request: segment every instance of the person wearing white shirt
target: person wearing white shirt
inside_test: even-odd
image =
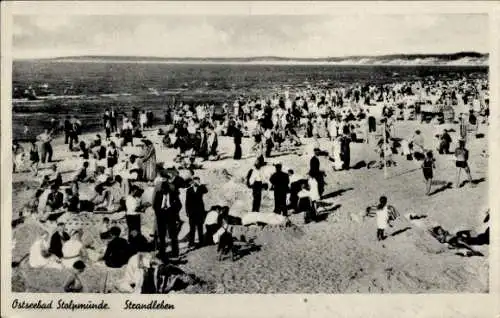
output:
[[[248,179],[247,177],[248,182],[248,186],[252,188],[252,193],[253,197],[252,204],[252,212],[260,212],[261,201],[262,197],[262,189],[265,189],[266,185],[264,182],[264,178],[262,170],[263,162],[262,157],[259,157],[253,168],[249,172]]]
[[[140,114],[139,120],[142,132],[143,130],[144,132],[144,130],[146,126],[148,121],[147,119],[147,115],[145,111],[143,110]]]
[[[379,197],[379,202],[377,206],[373,206],[367,207],[366,212],[367,217],[374,208],[376,211],[377,239],[380,241],[386,239],[385,232],[388,225],[391,226],[390,221],[390,208],[387,201],[387,197],[383,196]]]
[[[140,213],[142,212],[141,207],[141,201],[140,199],[144,191],[138,187],[134,186],[130,190],[130,194],[126,197],[125,201],[126,213],[126,220],[128,229],[129,237],[132,230],[136,230],[139,233],[141,233],[141,217]]]

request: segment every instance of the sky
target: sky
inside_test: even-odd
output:
[[[76,15],[70,16],[66,15],[16,15],[13,19],[12,55],[14,59],[91,55],[145,56],[166,57],[241,57],[264,56],[299,57],[339,57],[357,55],[409,54],[425,54],[452,53],[466,51],[489,52],[488,16],[483,14],[395,15],[259,15],[194,16],[184,15],[130,16],[106,15]]]

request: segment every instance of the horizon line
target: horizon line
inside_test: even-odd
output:
[[[191,56],[187,57],[171,56],[138,55],[114,55],[110,54],[90,55],[71,55],[47,57],[13,57],[12,61],[27,60],[52,60],[78,58],[131,58],[138,59],[142,58],[147,59],[156,59],[187,60],[230,60],[253,59],[261,59],[265,58],[272,59],[297,60],[314,60],[337,59],[375,58],[379,58],[395,56],[402,56],[400,57],[409,56],[450,56],[463,54],[464,55],[480,55],[483,57],[489,57],[490,53],[488,52],[466,51],[457,51],[459,52],[443,53],[393,53],[369,55],[358,55],[336,56],[312,57],[295,57],[270,55],[226,57],[222,56],[215,57],[201,56],[197,57]]]

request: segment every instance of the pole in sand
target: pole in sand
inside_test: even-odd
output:
[[[387,179],[387,162],[386,157],[387,153],[386,149],[387,137],[387,119],[385,122],[384,120],[383,138],[383,142],[384,165],[384,179]]]

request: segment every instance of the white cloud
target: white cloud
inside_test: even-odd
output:
[[[233,22],[235,27],[229,25],[222,29],[213,24],[214,18],[208,19],[204,18],[184,20],[176,17],[177,25],[168,27],[172,22],[167,15],[163,19],[139,18],[116,23],[115,27],[100,30],[91,36],[90,42],[78,44],[79,49],[73,49],[77,43],[46,43],[40,41],[29,50],[14,50],[15,54],[38,56],[54,54],[58,56],[73,53],[70,55],[125,55],[179,57],[218,57],[271,55],[297,57],[314,57],[360,55],[372,55],[398,53],[448,53],[467,50],[488,52],[488,16],[453,15],[377,15],[361,14],[348,16],[318,16],[317,20],[309,18],[305,20],[298,15],[296,23],[280,23],[279,17],[270,17],[266,24],[259,24],[250,17],[243,16]],[[95,19],[86,20],[81,18],[77,20],[67,16],[38,16],[31,21],[46,34],[60,33],[65,31],[74,33],[76,38],[88,30],[85,23],[95,23]],[[14,35],[23,35],[24,29],[14,23]],[[135,28],[130,29],[130,23],[137,24]]]

